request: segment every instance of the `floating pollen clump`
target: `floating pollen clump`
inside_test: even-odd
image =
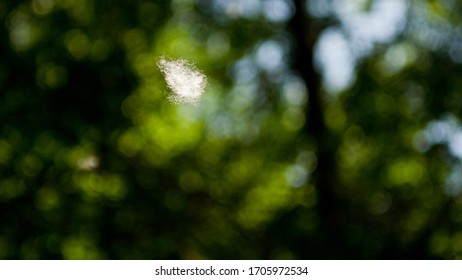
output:
[[[158,61],[157,65],[164,76],[168,87],[171,91],[168,96],[169,100],[175,103],[196,103],[201,97],[207,84],[207,77],[202,73],[192,64],[183,59],[175,60],[162,57]]]

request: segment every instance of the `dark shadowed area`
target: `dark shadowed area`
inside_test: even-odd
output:
[[[0,259],[462,259],[462,68],[462,4],[453,0],[181,0],[170,1],[126,0],[35,0],[0,2]],[[178,100],[198,100],[195,104],[173,102],[158,61],[163,58],[184,60],[205,74],[208,84],[202,97],[186,95],[203,86],[190,79],[169,80],[181,84],[184,96]]]

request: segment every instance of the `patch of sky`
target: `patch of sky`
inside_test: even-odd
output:
[[[328,14],[331,10],[341,22],[341,29],[331,28],[325,30],[321,36],[316,48],[316,56],[319,67],[324,78],[324,84],[328,92],[337,93],[349,87],[354,79],[354,69],[357,62],[363,57],[369,54],[377,43],[387,43],[394,39],[404,28],[406,19],[407,7],[407,1],[399,0],[380,0],[374,1],[371,7],[368,11],[364,9],[364,1],[337,0],[332,2],[331,6],[320,1],[314,1],[306,7],[311,14],[320,15]]]
[[[264,15],[268,20],[272,22],[279,23],[287,22],[293,14],[294,12],[294,7],[292,3],[286,0],[265,0],[267,1],[262,1],[263,7],[263,11]]]
[[[285,68],[286,53],[287,51],[281,43],[275,40],[268,40],[261,43],[257,48],[255,54],[256,62],[259,67],[269,73],[275,73],[280,72]]]

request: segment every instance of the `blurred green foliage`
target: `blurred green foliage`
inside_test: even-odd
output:
[[[0,259],[225,259],[394,258],[462,258],[462,167],[461,84],[462,40],[460,14],[462,6],[455,1],[405,1],[405,16],[395,33],[383,39],[355,41],[354,33],[342,17],[388,13],[376,8],[385,1],[357,1],[349,7],[345,1],[253,0],[95,1],[79,0],[0,1]],[[166,99],[168,90],[156,63],[161,56],[188,59],[208,76],[209,85],[199,104],[173,104]],[[344,35],[344,42],[350,46],[351,81],[336,91],[323,68],[321,39],[330,32]],[[317,69],[319,75],[307,79],[295,65]],[[305,26],[294,26],[294,18],[303,14]],[[316,130],[309,127],[318,120],[325,125]],[[301,60],[303,52],[315,62]],[[312,83],[323,83],[321,88],[312,87]],[[312,108],[321,108],[316,116]]]

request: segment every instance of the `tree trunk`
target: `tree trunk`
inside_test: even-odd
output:
[[[320,223],[320,236],[324,253],[319,257],[328,258],[347,257],[352,253],[346,250],[342,231],[344,224],[344,212],[338,193],[338,181],[336,161],[336,140],[329,132],[324,119],[320,80],[320,76],[314,68],[314,50],[315,44],[321,34],[323,27],[313,19],[309,18],[306,14],[303,0],[294,0],[295,12],[289,24],[289,30],[293,38],[293,67],[301,76],[305,83],[308,93],[308,101],[305,109],[306,119],[306,123],[301,136],[307,136],[315,141],[317,148],[317,167],[313,175],[315,185],[317,192],[317,207]]]

